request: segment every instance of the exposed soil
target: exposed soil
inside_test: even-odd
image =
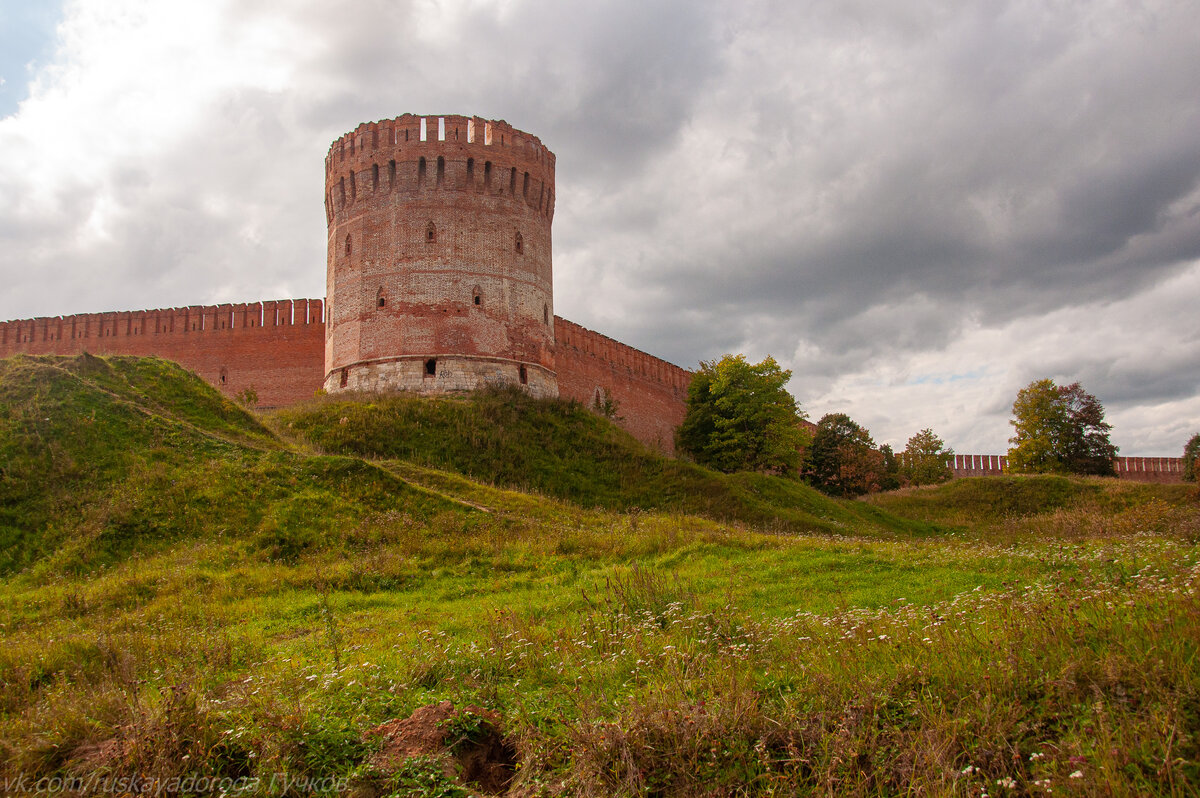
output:
[[[447,777],[456,777],[466,784],[491,795],[505,795],[515,773],[516,751],[503,737],[499,714],[470,704],[458,710],[447,700],[437,704],[420,707],[408,718],[389,721],[370,731],[369,736],[383,736],[383,747],[373,757],[372,763],[381,770],[390,771],[400,768],[407,758],[417,756],[443,757]]]

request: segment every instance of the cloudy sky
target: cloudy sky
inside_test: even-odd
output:
[[[332,140],[361,122],[412,114],[463,113],[504,120],[539,137],[556,154],[555,283],[557,313],[687,367],[728,352],[774,356],[794,373],[790,387],[811,417],[842,410],[898,449],[922,427],[931,427],[959,452],[1004,452],[1015,392],[1034,378],[1080,381],[1105,404],[1123,455],[1177,455],[1200,423],[1200,36],[1192,0],[909,0],[905,2],[773,0],[411,0],[207,0],[191,4],[154,0],[0,1],[0,319],[324,294],[323,158]]]

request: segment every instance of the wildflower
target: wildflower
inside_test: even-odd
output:
[[[1081,770],[1076,770],[1070,774],[1069,778],[1075,779],[1082,778],[1083,774]]]

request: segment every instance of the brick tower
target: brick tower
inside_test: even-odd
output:
[[[538,139],[505,123],[469,117],[404,115],[393,120],[364,124],[333,142],[326,159],[325,201],[328,227],[327,310],[324,387],[327,391],[356,390],[443,392],[469,390],[489,384],[519,384],[535,396],[558,396],[554,359],[551,240],[555,157]]]

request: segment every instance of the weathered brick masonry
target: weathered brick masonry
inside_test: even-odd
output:
[[[68,355],[84,353],[156,356],[179,362],[231,397],[253,387],[263,407],[283,406],[314,396],[324,379],[325,333],[321,300],[300,299],[258,303],[95,314],[0,322],[0,358],[22,353]],[[559,339],[554,349],[559,395],[591,407],[605,388],[618,403],[619,423],[642,441],[672,452],[674,430],[682,420],[691,372],[559,317],[552,319]]]
[[[674,432],[683,419],[691,372],[561,318],[555,318],[557,376],[560,396],[574,399],[590,407],[602,400],[605,389],[616,402],[620,424],[643,442],[669,452],[674,452]]]
[[[460,116],[423,117],[409,115],[364,125],[334,142],[326,159],[326,204],[328,227],[327,289],[330,312],[327,331],[325,388],[331,392],[360,389],[435,392],[469,390],[490,383],[520,384],[536,396],[558,396],[553,348],[551,228],[554,202],[554,156],[537,138],[499,122]]]
[[[683,417],[690,372],[553,315],[552,232],[555,156],[535,137],[499,122],[471,116],[406,116],[362,125],[333,143],[326,158],[327,298],[70,316],[0,323],[0,353],[157,355],[181,363],[231,397],[254,388],[262,406],[286,405],[325,390],[410,390],[433,393],[468,389],[495,383],[521,385],[535,395],[568,397],[590,406],[606,391],[618,402],[619,423],[644,442],[672,452],[674,431]]]
[[[82,353],[157,356],[180,363],[231,397],[249,388],[256,390],[262,407],[290,404],[312,396],[320,386],[323,372],[325,327],[322,300],[299,299],[210,306],[196,306],[168,309],[101,313],[0,322],[0,358],[21,353],[67,355]]]

